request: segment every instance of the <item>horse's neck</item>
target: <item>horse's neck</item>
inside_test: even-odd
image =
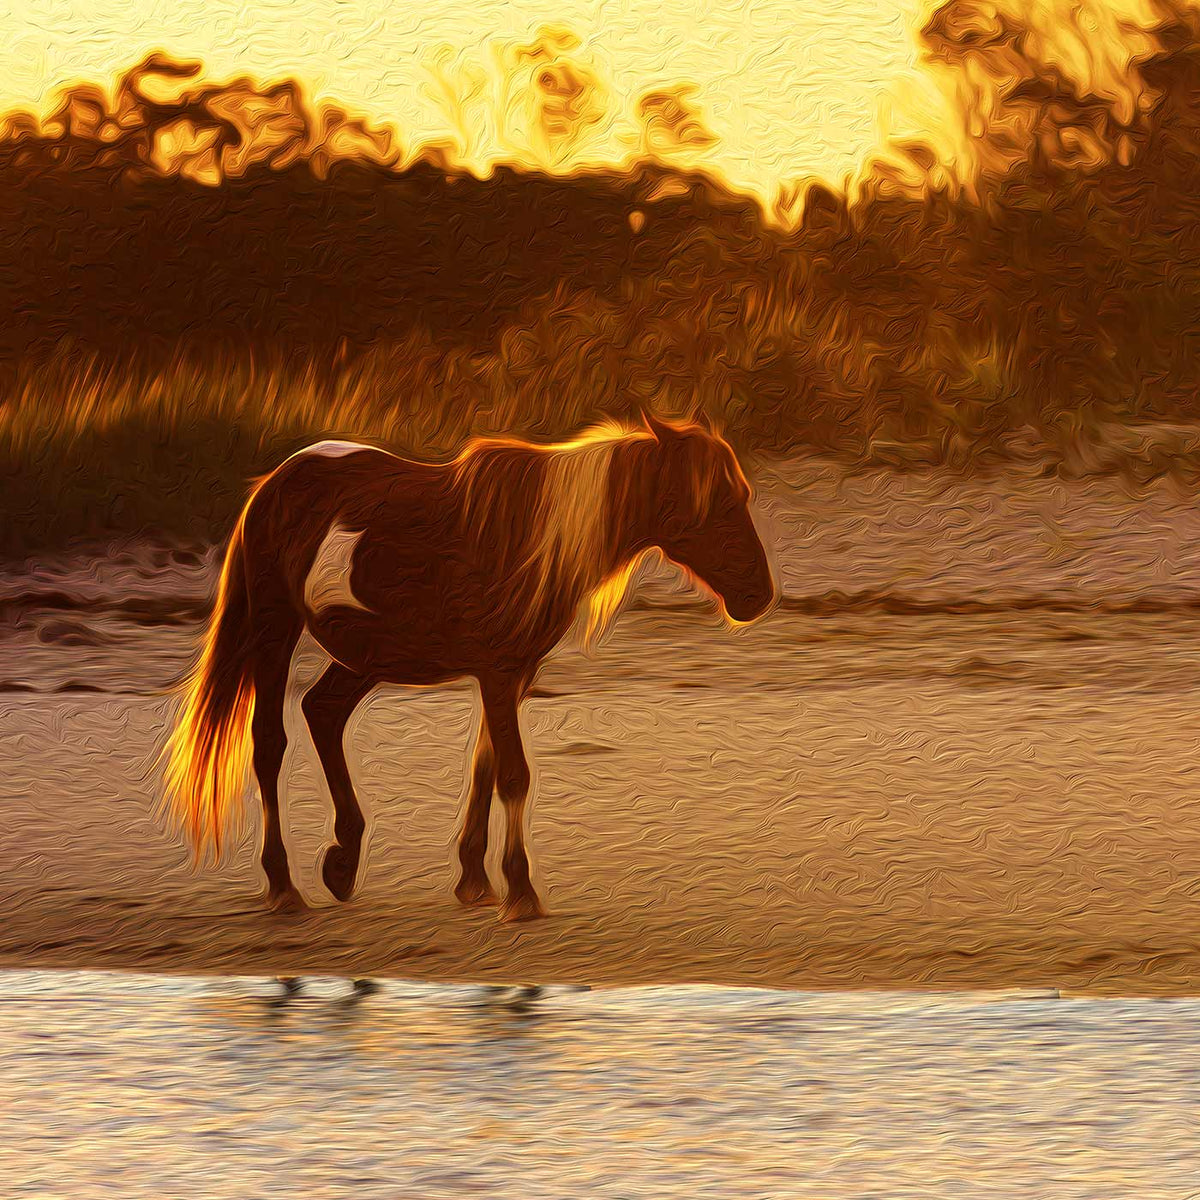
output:
[[[551,527],[535,532],[519,551],[520,571],[533,570],[539,599],[576,604],[619,572],[651,546],[646,537],[646,464],[639,440],[620,440],[614,444],[599,488],[580,488],[580,477],[572,471],[588,471],[588,464],[582,458],[568,464],[560,460],[555,490],[551,493],[552,503],[570,506],[564,511],[545,511],[546,493],[520,493],[511,484],[522,477],[521,456],[500,452],[467,487],[467,524],[474,527],[472,539],[487,560],[487,547],[502,543],[516,522],[528,521],[538,511]],[[583,447],[565,452],[570,455],[586,455],[593,448]],[[579,517],[591,515],[600,523],[598,529]],[[539,566],[537,559],[548,554],[551,561]],[[508,477],[494,475],[494,467],[500,467]]]
[[[627,567],[629,563],[654,547],[656,540],[651,510],[649,487],[651,466],[647,460],[648,443],[642,438],[632,438],[620,444],[613,456],[608,493],[611,498],[607,514],[609,529],[606,541],[606,560],[602,580]]]

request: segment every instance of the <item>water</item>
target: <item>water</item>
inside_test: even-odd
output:
[[[805,994],[714,988],[626,989],[580,993],[552,987],[525,1008],[485,988],[384,983],[376,994],[356,997],[348,980],[311,980],[297,999],[269,978],[204,979],[93,973],[0,973],[0,1047],[5,1124],[0,1163],[4,1197],[306,1198],[599,1197],[994,1198],[1200,1198],[1200,1000],[1128,1001],[1056,998],[1054,994],[972,995]]]

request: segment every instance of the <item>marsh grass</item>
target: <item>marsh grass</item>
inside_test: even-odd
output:
[[[357,438],[383,444],[400,453],[434,459],[450,459],[471,435],[505,433],[545,440],[564,437],[607,415],[634,420],[642,408],[678,417],[700,402],[741,452],[748,457],[817,454],[840,460],[851,474],[860,467],[981,472],[1013,458],[1035,459],[1064,476],[1121,475],[1134,485],[1167,475],[1194,486],[1200,461],[1200,426],[1136,423],[1087,412],[1021,423],[1000,378],[988,378],[974,407],[930,402],[919,419],[864,406],[846,416],[838,438],[813,411],[788,413],[746,402],[733,388],[727,362],[692,364],[697,375],[664,373],[654,356],[620,355],[593,324],[586,339],[565,320],[549,330],[513,328],[489,354],[439,347],[429,335],[416,330],[404,343],[377,348],[334,373],[279,361],[260,365],[231,359],[185,360],[149,376],[63,361],[27,371],[0,404],[0,555],[11,560],[80,544],[141,535],[169,542],[197,544],[223,540],[253,481],[298,448],[323,437]]]
[[[235,361],[182,361],[151,375],[60,363],[26,371],[12,393],[0,400],[0,555],[11,559],[67,546],[141,534],[166,541],[207,542],[221,539],[236,516],[251,481],[306,444],[324,437],[363,439],[411,456],[448,460],[472,434],[511,433],[541,439],[561,437],[621,407],[588,397],[553,377],[518,378],[491,361],[471,361],[471,355],[439,350],[422,334],[414,334],[407,344],[371,354],[335,374],[278,362],[261,366]]]

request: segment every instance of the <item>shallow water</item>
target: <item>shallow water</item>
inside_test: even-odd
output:
[[[551,988],[524,1008],[483,987],[385,983],[375,995],[356,997],[347,979],[310,979],[293,999],[271,978],[207,979],[70,972],[0,973],[0,1108],[6,1115],[0,1174],[10,1197],[381,1197],[820,1197],[1001,1197],[1178,1200],[1200,1196],[1200,1000],[1131,1001],[1057,998],[1053,993],[963,994],[795,993],[715,988],[649,988],[580,992]]]

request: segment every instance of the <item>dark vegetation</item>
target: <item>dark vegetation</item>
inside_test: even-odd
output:
[[[408,452],[449,456],[471,433],[505,430],[542,438],[562,436],[605,414],[628,418],[645,406],[672,415],[702,404],[749,454],[825,453],[851,464],[937,465],[977,471],[1030,452],[1060,470],[1174,471],[1190,482],[1200,469],[1200,408],[1195,367],[1200,325],[1200,19],[1182,0],[1159,0],[1151,50],[1127,64],[1128,90],[1141,104],[1089,93],[1036,53],[1025,22],[968,0],[950,0],[933,9],[921,31],[931,70],[993,83],[965,94],[962,117],[978,163],[970,179],[950,180],[928,146],[907,145],[870,167],[854,197],[806,183],[801,219],[784,224],[710,177],[646,160],[630,170],[557,177],[509,167],[477,180],[431,149],[403,165],[394,140],[335,111],[307,106],[295,85],[200,84],[193,69],[154,58],[129,71],[111,96],[88,84],[72,89],[47,121],[12,113],[0,136],[0,554],[28,553],[76,538],[142,530],[197,538],[222,536],[251,477],[318,434],[376,437]]]

